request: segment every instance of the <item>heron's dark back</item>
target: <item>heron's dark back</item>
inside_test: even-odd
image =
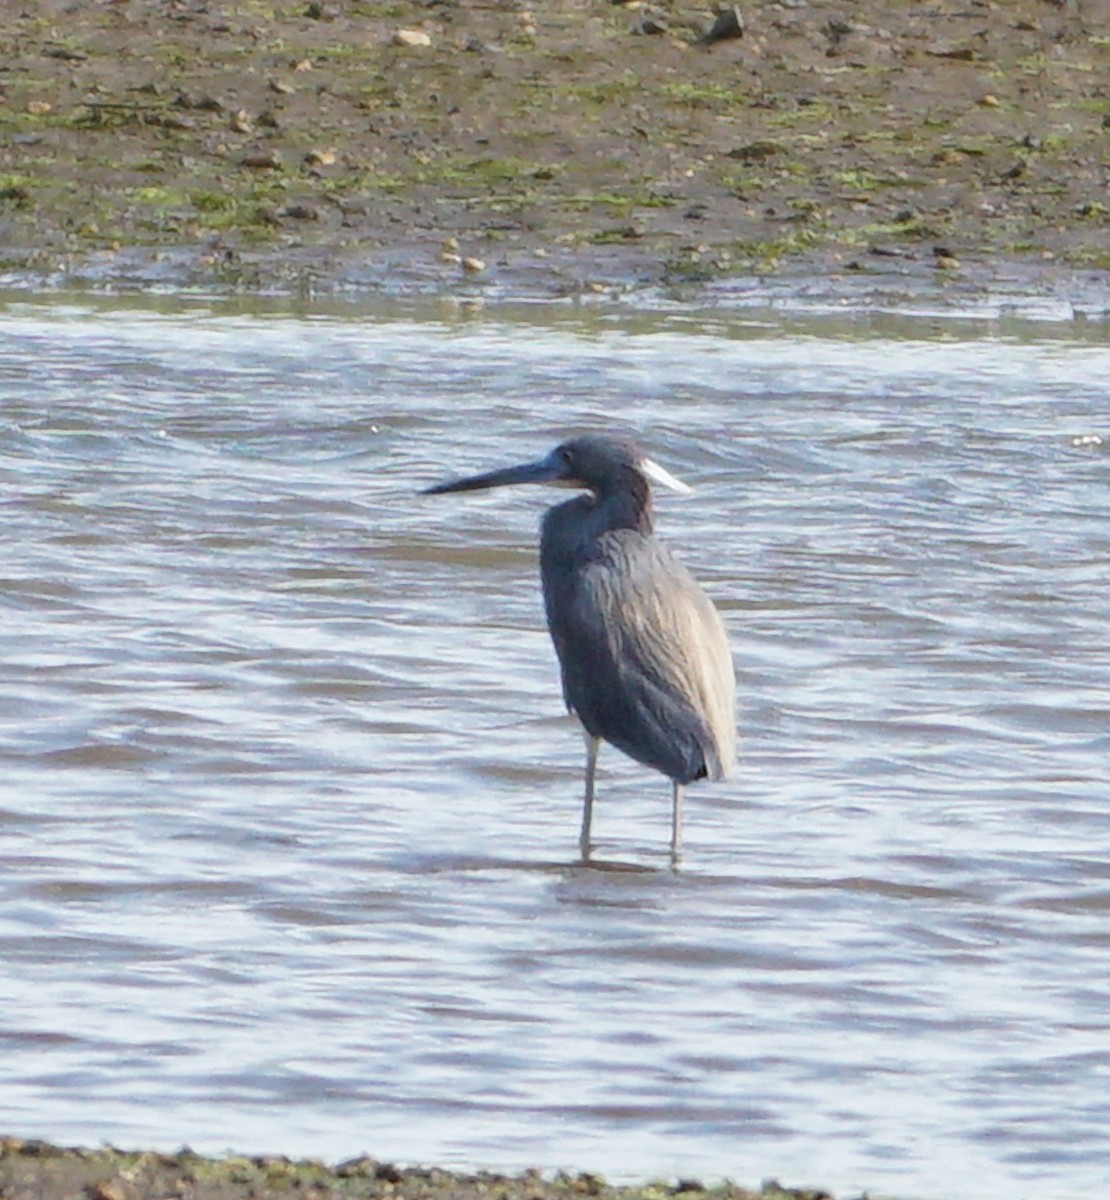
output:
[[[726,635],[717,611],[688,571],[651,532],[650,513],[614,528],[603,503],[583,495],[549,511],[542,527],[541,566],[548,623],[560,661],[565,699],[590,734],[604,739],[630,756],[682,783],[727,775],[735,755],[734,676]]]

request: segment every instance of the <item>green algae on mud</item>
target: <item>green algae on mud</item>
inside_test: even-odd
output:
[[[728,1183],[706,1186],[695,1180],[615,1187],[592,1173],[544,1175],[533,1170],[512,1176],[484,1172],[471,1174],[424,1168],[401,1167],[369,1157],[360,1157],[333,1167],[318,1161],[271,1156],[208,1158],[186,1149],[176,1153],[125,1151],[110,1147],[91,1149],[58,1147],[47,1142],[0,1137],[0,1195],[7,1200],[168,1200],[289,1200],[290,1196],[311,1200],[609,1200],[665,1200],[678,1195],[697,1196],[709,1200],[832,1200],[828,1193],[812,1189],[794,1189],[769,1181],[754,1191]]]
[[[408,0],[232,0],[192,6],[149,0],[85,8],[75,23],[67,0],[43,0],[16,13],[0,35],[0,270],[32,276],[259,287],[328,286],[362,264],[385,275],[418,262],[430,281],[457,279],[459,256],[442,244],[451,237],[495,272],[528,272],[554,282],[716,277],[812,262],[817,269],[884,270],[895,264],[944,271],[998,256],[1100,270],[1110,267],[1103,175],[1110,136],[1110,24],[1098,5],[1047,6],[1040,0],[923,6],[910,0],[855,0],[848,10],[836,0],[743,6],[745,37],[707,47],[695,44],[710,14],[678,0],[655,36],[636,33],[635,14],[606,0],[557,0],[537,9],[464,0],[448,9]],[[427,34],[428,46],[397,45],[401,28]]]

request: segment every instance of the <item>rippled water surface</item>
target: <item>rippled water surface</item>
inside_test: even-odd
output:
[[[620,315],[510,308],[470,319],[430,310],[311,315],[181,306],[163,311],[21,301],[0,310],[0,1131],[75,1141],[434,1162],[449,1166],[593,1168],[615,1178],[722,1175],[961,1200],[1095,1195],[1110,1179],[1110,522],[1108,516],[1110,334],[1105,326],[731,313]],[[596,870],[575,865],[583,748],[562,707],[535,577],[537,516],[553,495],[540,489],[418,499],[415,489],[447,475],[535,457],[566,432],[619,424],[637,431],[656,459],[697,487],[691,498],[660,498],[658,524],[723,608],[740,677],[741,767],[733,781],[690,789],[685,870],[667,870],[668,783],[611,751],[602,754]]]

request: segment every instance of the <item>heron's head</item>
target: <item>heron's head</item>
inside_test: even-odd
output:
[[[642,487],[642,481],[654,482],[686,495],[691,489],[642,453],[633,440],[605,435],[584,435],[563,442],[541,460],[436,485],[425,490],[424,495],[483,489],[520,483],[544,483],[590,491],[599,496]]]

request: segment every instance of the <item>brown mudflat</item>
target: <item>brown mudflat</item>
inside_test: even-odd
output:
[[[63,1148],[43,1142],[0,1137],[0,1194],[7,1200],[299,1200],[591,1200],[666,1200],[681,1195],[693,1200],[829,1200],[828,1193],[767,1183],[755,1192],[729,1183],[708,1188],[694,1180],[629,1187],[612,1186],[592,1174],[544,1176],[532,1171],[515,1176],[455,1173],[437,1169],[403,1168],[371,1158],[359,1158],[333,1168],[317,1161],[267,1157],[206,1158],[187,1150],[173,1154]]]
[[[9,275],[285,288],[356,283],[478,286],[500,279],[541,291],[773,272],[786,267],[824,272],[981,272],[1004,260],[1032,269],[1095,271],[1110,267],[1110,7],[1105,0],[782,0],[737,8],[738,21],[686,3],[616,5],[604,0],[458,0],[129,0],[97,5],[43,0],[13,7],[0,32],[0,268]]]

